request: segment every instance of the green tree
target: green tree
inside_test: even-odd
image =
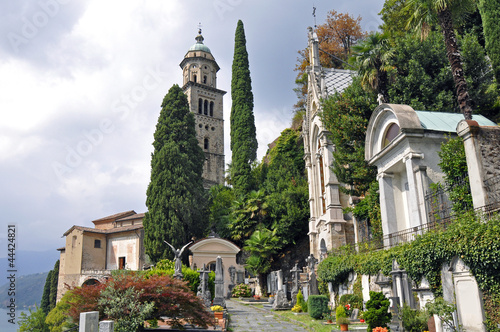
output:
[[[498,85],[500,82],[500,27],[498,23],[498,18],[500,14],[500,0],[479,0],[479,5],[478,5],[482,19],[486,51],[491,60],[494,74]]]
[[[464,71],[469,89],[473,107],[476,112],[486,116],[495,116],[498,112],[498,106],[495,108],[495,102],[499,95],[497,89],[491,88],[494,87],[494,77],[490,62],[486,56],[484,48],[480,44],[477,35],[473,33],[467,33],[459,40],[462,50],[464,65]]]
[[[230,119],[230,129],[232,158],[231,179],[236,196],[244,195],[252,190],[254,185],[252,182],[251,167],[252,162],[256,159],[257,147],[256,131],[253,110],[253,95],[252,91],[248,57],[243,22],[239,20],[236,28],[234,54],[232,68],[231,93],[232,103]]]
[[[30,332],[34,331],[39,332],[50,332],[48,326],[45,322],[46,316],[41,307],[36,307],[34,311],[29,307],[29,314],[22,312],[18,321],[19,328],[18,332]]]
[[[271,266],[271,256],[276,253],[279,247],[279,239],[276,235],[275,231],[271,231],[263,227],[254,231],[249,239],[245,241],[245,246],[243,249],[251,253],[245,265],[248,270],[258,276],[261,289],[265,289],[265,285],[264,274],[270,270]]]
[[[464,145],[463,140],[460,136],[456,138],[450,138],[445,142],[441,144],[441,149],[438,153],[441,159],[439,165],[445,174],[445,183],[449,189],[449,197],[453,204],[452,209],[455,213],[462,213],[470,210],[473,208],[473,204],[469,181],[468,170]]]
[[[427,38],[421,40],[413,35],[409,34],[397,39],[394,48],[394,55],[392,59],[392,63],[396,71],[389,88],[389,97],[392,103],[409,104],[415,109],[422,109],[432,111],[459,111],[456,99],[454,93],[454,85],[452,76],[449,67],[449,63],[447,59],[442,35],[434,31],[429,31]]]
[[[68,290],[61,299],[56,305],[49,313],[46,318],[45,322],[48,326],[51,332],[61,332],[76,325],[74,323],[69,316],[69,310],[71,306],[70,302],[74,299],[74,295],[72,291]]]
[[[49,310],[51,310],[56,306],[57,296],[58,285],[59,267],[60,263],[58,259],[54,266],[53,272],[51,277],[50,286],[49,306]]]
[[[209,224],[210,229],[216,232],[220,237],[225,238],[230,238],[230,232],[228,228],[229,218],[231,211],[231,206],[234,199],[234,192],[231,188],[221,184],[213,186],[209,189]]]
[[[387,89],[388,85],[388,74],[392,68],[390,60],[393,55],[393,53],[388,42],[387,35],[378,32],[374,32],[369,35],[362,41],[358,44],[352,46],[353,54],[350,62],[356,65],[358,72],[361,77],[361,84],[365,87],[371,88],[383,97],[384,102],[389,102]]]
[[[49,314],[50,308],[50,294],[51,282],[53,273],[52,269],[48,274],[45,282],[42,297],[40,304],[40,308],[45,315]]]
[[[148,187],[146,204],[148,208],[144,220],[144,229],[145,233],[144,244],[148,255],[155,262],[163,258],[173,258],[173,252],[163,241],[167,241],[177,248],[187,243],[192,236],[201,237],[206,229],[205,218],[202,217],[206,201],[202,180],[202,172],[204,160],[204,154],[197,141],[193,114],[189,110],[188,100],[179,85],[173,85],[163,100],[162,107],[154,136],[154,149],[151,162],[151,181]]]
[[[368,325],[367,331],[370,331],[376,327],[387,327],[387,325],[391,320],[392,314],[388,310],[390,303],[390,301],[384,296],[382,292],[376,292],[370,291],[370,300],[366,304],[366,310],[363,315],[365,320]]]
[[[406,22],[410,19],[410,13],[406,5],[406,0],[386,0],[380,13],[383,23],[380,27],[382,31],[388,35],[390,39],[398,38],[399,37],[404,36],[407,32]]]
[[[368,165],[364,158],[365,154],[364,150],[365,144],[366,128],[373,109],[377,106],[375,93],[362,89],[359,77],[354,77],[351,85],[345,89],[343,93],[332,96],[325,100],[323,106],[322,120],[324,125],[330,132],[332,142],[336,148],[333,154],[334,159],[332,167],[340,183],[347,184],[340,189],[348,194],[356,196],[362,196],[369,187],[370,183],[375,179],[376,172],[375,168]]]
[[[266,226],[275,231],[282,247],[294,243],[307,232],[310,213],[309,210],[309,204],[308,185],[305,170],[303,141],[300,132],[289,128],[283,131],[277,141],[275,146],[269,151],[266,157],[269,160],[268,164],[264,163],[261,165],[267,165],[267,170],[266,177],[262,185],[264,189],[268,194],[266,199],[268,204],[268,223]]]
[[[410,19],[407,26],[416,28],[423,37],[428,31],[429,27],[438,22],[443,34],[447,53],[448,60],[450,64],[456,90],[457,101],[461,111],[467,120],[472,119],[472,110],[471,103],[465,78],[460,54],[460,50],[458,46],[453,24],[457,20],[464,15],[471,12],[475,9],[474,0],[408,0],[407,4],[411,14]]]
[[[267,205],[265,191],[261,189],[257,191],[253,190],[244,196],[240,196],[240,198],[233,201],[232,208],[229,220],[228,229],[230,230],[232,239],[240,243],[249,238],[258,225],[262,225],[267,215],[268,203]]]
[[[115,281],[112,281],[107,284],[106,290],[102,291],[98,303],[103,309],[104,314],[110,319],[115,321],[114,331],[119,332],[136,332],[142,327],[146,318],[153,312],[154,306],[154,302],[141,302],[140,296],[144,292],[133,287],[125,289],[121,287],[116,287]]]

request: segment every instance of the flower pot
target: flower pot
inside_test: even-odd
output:
[[[274,303],[274,297],[269,297],[268,300],[269,303],[272,304]]]
[[[223,319],[223,312],[221,311],[219,312],[214,312],[214,315],[216,319]]]
[[[327,322],[328,324],[332,324],[334,322],[330,319],[328,319]]]
[[[340,324],[340,331],[348,331],[348,324]]]

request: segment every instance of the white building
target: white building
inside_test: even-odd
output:
[[[308,172],[310,216],[309,225],[310,253],[319,258],[329,250],[355,241],[354,223],[350,217],[342,213],[342,208],[349,206],[349,197],[339,190],[341,185],[331,169],[334,146],[328,138],[329,132],[324,128],[319,115],[322,109],[321,99],[342,91],[351,84],[354,71],[324,68],[319,63],[319,42],[315,32],[309,27],[308,44],[310,65],[307,70],[308,76],[308,89],[306,115],[303,126],[303,132],[306,168]]]

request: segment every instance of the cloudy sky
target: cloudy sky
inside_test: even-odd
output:
[[[162,98],[173,84],[182,82],[180,63],[190,46],[194,43],[200,21],[206,45],[210,48],[221,69],[218,74],[218,88],[227,91],[224,102],[226,163],[230,161],[229,141],[230,79],[236,23],[239,18],[244,21],[255,102],[255,113],[260,159],[264,154],[268,145],[290,122],[292,105],[297,101],[293,91],[297,51],[307,46],[307,27],[313,25],[312,8],[316,7],[317,24],[323,23],[328,11],[332,9],[362,17],[363,30],[375,30],[381,22],[378,15],[384,0],[331,1],[323,0],[153,0],[145,1],[50,0],[0,1],[0,107],[2,118],[0,125],[0,167],[1,247],[5,248],[7,224],[17,224],[18,250],[46,251],[64,246],[63,233],[73,225],[92,226],[91,220],[126,210],[145,211],[146,188],[149,182],[153,136]],[[0,250],[0,257],[6,257],[6,250]]]

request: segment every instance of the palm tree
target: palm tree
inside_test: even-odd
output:
[[[423,39],[433,24],[438,23],[441,28],[443,34],[447,52],[448,59],[450,64],[455,85],[457,98],[459,106],[466,120],[472,119],[472,108],[462,65],[461,56],[453,26],[453,21],[474,10],[475,8],[475,0],[408,0],[407,7],[412,14],[408,22],[407,27],[416,29],[420,34]]]
[[[249,252],[250,255],[246,262],[245,266],[249,271],[258,276],[260,286],[262,291],[265,289],[264,276],[271,268],[271,256],[276,253],[279,248],[280,248],[279,239],[276,235],[276,230],[272,231],[262,227],[253,232],[253,233],[249,239],[245,241],[245,245],[244,250]]]
[[[361,83],[365,89],[368,86],[375,90],[378,94],[382,96],[384,102],[388,102],[387,85],[388,87],[388,73],[391,68],[390,61],[393,54],[389,45],[387,35],[378,32],[374,32],[366,37],[362,42],[356,45],[352,46],[353,55],[350,59],[350,62],[356,66],[361,77]]]

